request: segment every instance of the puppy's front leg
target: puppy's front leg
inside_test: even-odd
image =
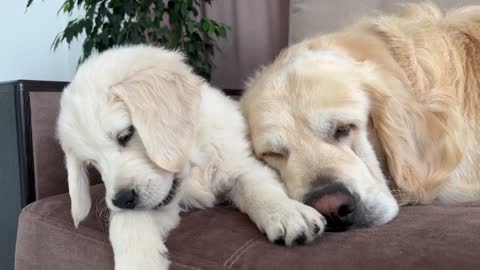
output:
[[[110,239],[114,253],[115,270],[161,270],[168,269],[170,263],[168,259],[168,251],[164,243],[164,241],[170,230],[175,227],[179,220],[178,211],[166,211],[160,210],[139,211],[135,210],[112,213],[109,230],[110,234]]]
[[[249,215],[261,231],[267,234],[269,240],[277,244],[284,244],[288,246],[305,243],[310,241],[323,232],[326,224],[325,218],[314,209],[288,197],[283,187],[274,172],[269,168],[255,161],[250,169],[244,171],[236,181],[233,186],[231,194],[231,198],[238,208]]]

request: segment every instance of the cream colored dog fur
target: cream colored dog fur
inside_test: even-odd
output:
[[[366,210],[367,225],[380,225],[392,219],[397,214],[397,207],[391,195],[391,190],[400,203],[460,202],[480,199],[480,7],[467,7],[444,14],[431,3],[405,5],[400,15],[367,18],[342,31],[306,40],[284,50],[272,64],[261,69],[250,82],[241,105],[251,132],[251,137],[256,155],[278,171],[291,197],[303,202],[306,195],[321,187],[321,179],[326,177],[345,184],[351,192],[359,195],[359,202]]]

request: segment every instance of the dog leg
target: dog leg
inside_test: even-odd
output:
[[[115,270],[163,270],[169,268],[168,251],[164,243],[169,231],[177,225],[179,220],[178,210],[175,205],[174,209],[167,209],[143,211],[124,211],[112,214],[109,228],[110,234],[110,239],[114,253]]]
[[[246,167],[251,169],[243,172],[233,185],[231,195],[232,200],[240,210],[248,214],[261,231],[267,234],[269,240],[277,244],[284,244],[288,246],[300,244],[311,241],[324,231],[326,220],[319,212],[310,207],[288,197],[283,187],[273,171],[269,168],[253,160],[254,165]]]

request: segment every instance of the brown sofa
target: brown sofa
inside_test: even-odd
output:
[[[361,229],[340,233],[327,233],[310,245],[290,248],[273,245],[256,228],[245,215],[230,207],[219,207],[185,214],[179,226],[171,234],[167,242],[173,269],[355,269],[430,269],[480,269],[480,202],[449,206],[415,206],[403,207],[395,221],[380,228]],[[22,189],[26,194],[22,196],[21,203],[37,200],[24,208],[19,218],[15,265],[16,270],[76,269],[113,269],[113,255],[108,239],[108,216],[103,200],[103,187],[100,183],[98,175],[94,174],[92,183],[93,207],[89,217],[76,230],[72,222],[62,153],[54,138],[54,125],[58,110],[58,99],[60,94],[56,91],[58,84],[43,84],[38,91],[23,93],[27,106],[17,116],[17,120],[26,119],[26,132],[21,128],[25,142],[19,143],[21,164],[28,172],[19,173],[22,179]],[[391,10],[394,2],[411,2],[416,0],[370,0],[360,1],[348,0],[330,1],[308,0],[289,0],[289,41],[293,43],[319,32],[335,29],[374,9]],[[277,39],[271,37],[280,33],[269,33],[271,54],[275,54],[279,47],[287,45],[282,35]],[[237,45],[232,43],[225,51],[232,57],[258,56],[250,51],[240,53],[236,51]],[[475,3],[479,0],[437,0],[444,7]],[[257,14],[264,11],[268,20],[268,30],[277,29],[278,18],[272,19],[272,15],[264,9],[256,9]],[[9,234],[15,229],[10,225],[7,232],[0,239],[13,240]],[[227,14],[228,24],[235,26],[238,18]],[[242,64],[245,59],[236,59],[225,64],[231,66]],[[248,31],[247,44],[255,44],[248,37],[257,38]],[[258,50],[255,46],[239,47],[239,50],[253,49]],[[240,82],[222,74],[227,82]],[[5,208],[0,204],[0,221]],[[233,78],[237,78],[238,66],[234,71]],[[251,16],[247,7],[242,13]],[[6,156],[1,162],[11,160],[10,156]],[[0,270],[3,265],[0,249]],[[217,8],[230,3],[218,3]],[[284,16],[287,11],[275,12]],[[286,0],[280,0],[284,9]],[[251,0],[249,6],[259,2]],[[226,14],[221,9],[218,14]],[[252,69],[244,73],[251,74]]]
[[[403,207],[398,217],[391,223],[379,228],[359,229],[341,233],[327,233],[310,245],[287,248],[271,244],[256,228],[247,216],[230,207],[221,207],[205,210],[199,210],[184,214],[180,225],[171,234],[167,242],[173,269],[369,269],[480,269],[480,202],[451,206],[417,206]],[[74,227],[71,217],[62,152],[54,137],[54,126],[58,110],[59,92],[45,90],[41,92],[31,92],[28,96],[31,127],[31,149],[33,156],[33,173],[36,201],[25,207],[19,218],[15,265],[16,270],[47,270],[113,269],[113,254],[108,239],[108,216],[103,199],[103,184],[96,184],[91,187],[93,207],[87,220],[82,223],[77,231]],[[93,175],[94,183],[98,183],[98,176]]]

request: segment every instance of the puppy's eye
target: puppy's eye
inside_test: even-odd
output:
[[[337,127],[334,135],[337,140],[347,137],[350,135],[351,131],[354,127],[353,123],[348,125],[345,125]]]
[[[121,132],[117,135],[117,140],[118,144],[122,146],[126,146],[134,134],[135,130],[134,126],[133,125]]]
[[[265,152],[261,154],[262,158],[270,157],[271,158],[282,158],[285,156],[281,153],[271,152]]]
[[[264,152],[261,154],[262,158],[278,158],[278,159],[287,157],[289,153],[288,149],[284,148],[278,150],[272,151],[268,151]]]

